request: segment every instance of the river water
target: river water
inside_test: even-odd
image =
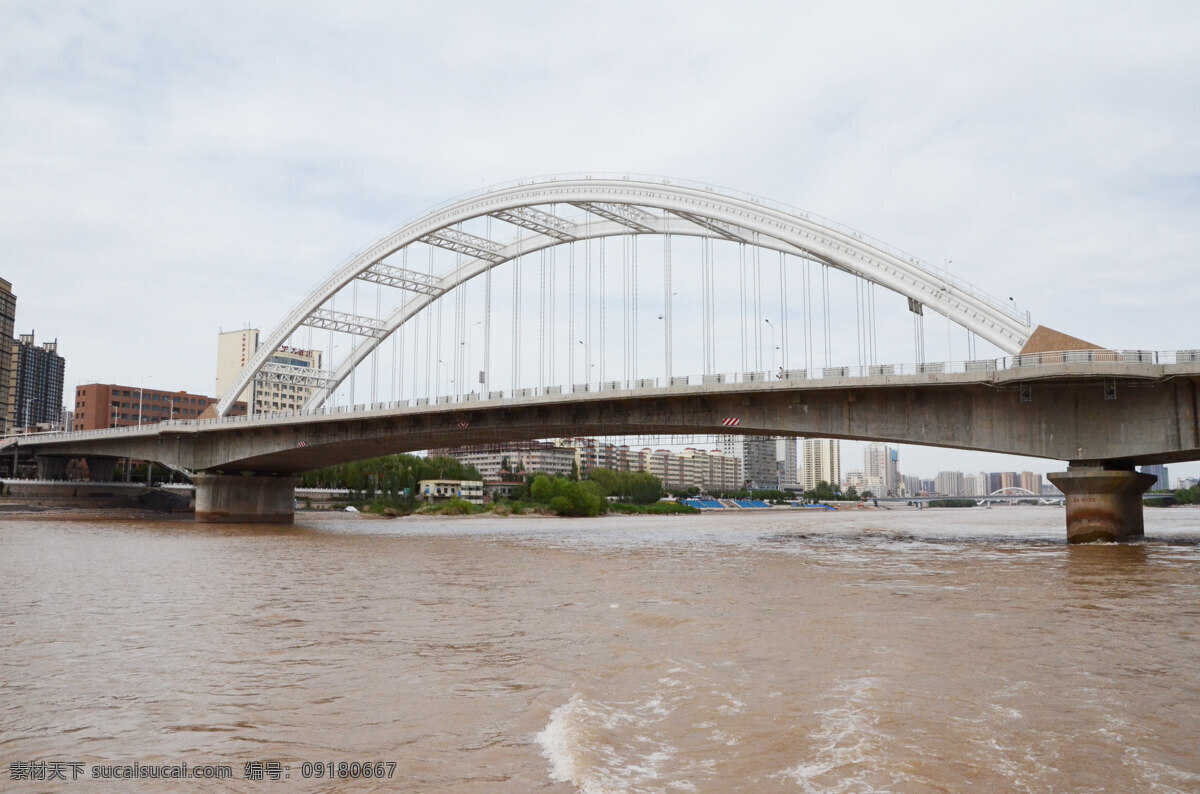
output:
[[[10,780],[16,762],[143,763],[231,764],[236,774],[220,790],[381,790],[479,792],[1101,791],[1200,791],[1200,509],[1148,510],[1145,544],[1065,546],[1062,508],[1000,507],[968,510],[752,513],[586,519],[496,518],[383,520],[301,514],[294,529],[199,525],[188,522],[0,520],[0,790],[35,791],[48,785]],[[390,780],[305,780],[303,761],[394,761]],[[65,790],[202,790],[205,782],[80,782],[51,784]],[[244,780],[247,760],[285,763],[286,782]]]

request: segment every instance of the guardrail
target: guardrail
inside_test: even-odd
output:
[[[994,359],[898,364],[873,364],[862,366],[836,366],[807,369],[780,369],[776,372],[756,371],[637,379],[629,381],[610,380],[577,384],[533,387],[489,391],[486,398],[480,393],[472,393],[339,406],[324,406],[317,409],[192,420],[171,420],[158,423],[83,431],[57,431],[10,436],[0,440],[0,449],[22,439],[52,440],[62,438],[81,439],[115,435],[128,436],[156,433],[165,427],[197,427],[251,423],[302,416],[320,416],[455,404],[474,403],[586,393],[721,384],[775,382],[806,382],[856,378],[942,374],[981,374],[1049,366],[1098,363],[1156,364],[1200,364],[1200,350],[1164,351],[1098,349],[1017,355]]]

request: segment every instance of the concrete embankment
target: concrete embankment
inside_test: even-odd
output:
[[[42,512],[50,510],[95,511],[150,511],[160,513],[189,513],[193,508],[193,490],[188,486],[167,486],[155,487],[133,483],[103,483],[33,480],[1,480],[0,485],[0,512],[11,516],[25,512]]]

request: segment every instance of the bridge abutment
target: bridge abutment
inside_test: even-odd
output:
[[[196,490],[195,521],[206,523],[264,523],[289,524],[294,522],[294,507],[295,489],[298,477],[253,475],[249,476],[198,473],[192,477]]]
[[[1071,467],[1065,472],[1047,474],[1048,479],[1065,494],[1065,502],[1068,543],[1085,543],[1097,541],[1120,542],[1141,539],[1144,535],[1142,495],[1155,483],[1155,476],[1126,470],[1109,470],[1098,467]]]

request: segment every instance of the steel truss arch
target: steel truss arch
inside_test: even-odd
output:
[[[325,303],[356,279],[394,284],[416,293],[387,319],[376,319],[366,328],[362,318],[353,318],[366,338],[332,374],[327,384],[314,393],[306,408],[318,408],[366,356],[407,321],[444,294],[499,265],[546,248],[590,239],[633,234],[665,234],[737,240],[827,265],[872,282],[939,313],[1010,354],[1018,353],[1032,331],[1029,317],[957,279],[950,280],[921,262],[827,221],[796,210],[775,207],[765,200],[738,196],[705,187],[632,177],[547,179],[500,188],[458,201],[428,214],[383,237],[338,269],[298,304],[271,333],[217,404],[217,415],[227,415],[237,397],[295,330],[326,317]],[[415,242],[429,244],[465,255],[459,266],[440,276],[406,272],[383,260]],[[453,227],[488,215],[536,233],[504,244],[471,235]],[[594,218],[586,222],[570,221],[539,209],[551,205],[571,205],[585,210]]]

